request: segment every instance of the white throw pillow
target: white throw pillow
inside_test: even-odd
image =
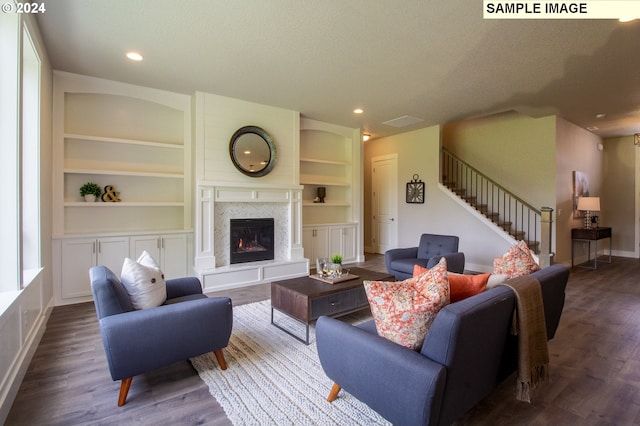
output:
[[[121,274],[121,281],[125,288],[135,309],[146,309],[156,307],[162,305],[166,299],[166,285],[163,274],[154,259],[144,250],[137,262],[126,257]]]
[[[489,277],[489,279],[487,285],[487,289],[493,288],[494,287],[502,283],[508,279],[510,277],[506,274],[494,274],[492,273]]]

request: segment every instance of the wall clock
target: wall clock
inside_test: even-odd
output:
[[[425,184],[419,178],[418,174],[414,174],[412,180],[406,184],[406,203],[424,203],[424,192]]]

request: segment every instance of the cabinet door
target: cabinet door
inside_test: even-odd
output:
[[[328,257],[329,255],[328,235],[329,235],[328,229],[325,225],[320,227],[305,227],[302,232],[304,252],[306,258],[310,259],[312,265],[315,265],[315,259],[319,257]]]
[[[90,296],[91,294],[89,275],[90,268],[96,265],[97,240],[93,238],[84,238],[82,239],[73,239],[63,240],[61,244],[61,298],[63,299]]]
[[[159,235],[150,235],[148,236],[135,236],[130,239],[131,244],[130,251],[130,258],[135,260],[139,258],[143,251],[147,251],[156,262],[160,265],[161,261],[161,249],[160,251],[161,243]]]
[[[356,257],[355,225],[346,225],[344,226],[334,226],[330,228],[329,242],[330,246],[330,254],[341,254],[343,258],[343,262],[355,261]]]
[[[312,266],[315,265],[315,261],[316,257],[314,247],[314,228],[308,228],[304,227],[302,230],[302,241],[304,252],[304,257],[310,259],[310,263]]]
[[[160,260],[165,279],[181,278],[189,275],[188,270],[188,259],[187,236],[183,234],[169,234],[160,236],[161,253]]]
[[[356,261],[356,249],[357,245],[356,240],[356,226],[352,225],[342,227],[342,247],[343,261],[347,262]]]
[[[342,236],[343,228],[341,227],[331,227],[329,230],[329,257],[335,254],[339,254],[343,256],[343,262],[345,259],[343,252],[343,234]]]
[[[101,238],[97,240],[97,264],[106,266],[107,267],[118,276],[120,276],[125,258],[129,256],[129,237],[112,237],[110,238]]]

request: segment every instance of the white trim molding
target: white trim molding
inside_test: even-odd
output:
[[[201,280],[205,291],[215,291],[306,275],[309,270],[309,260],[305,259],[302,244],[302,186],[284,187],[222,183],[203,181],[197,184],[196,197],[195,247],[194,272]],[[275,260],[230,265],[228,255],[228,223],[231,218],[265,217],[273,215],[276,222]]]

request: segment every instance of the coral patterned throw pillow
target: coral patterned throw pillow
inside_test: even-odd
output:
[[[379,335],[403,346],[416,350],[420,349],[427,332],[437,313],[450,302],[449,282],[447,276],[446,259],[442,258],[438,264],[419,276],[413,277],[403,281],[392,282],[372,281],[364,281],[364,286]]]
[[[540,269],[540,266],[536,263],[526,242],[520,240],[517,244],[513,246],[501,257],[495,259],[493,271],[494,274],[505,274],[510,278],[521,276],[528,275]]]

